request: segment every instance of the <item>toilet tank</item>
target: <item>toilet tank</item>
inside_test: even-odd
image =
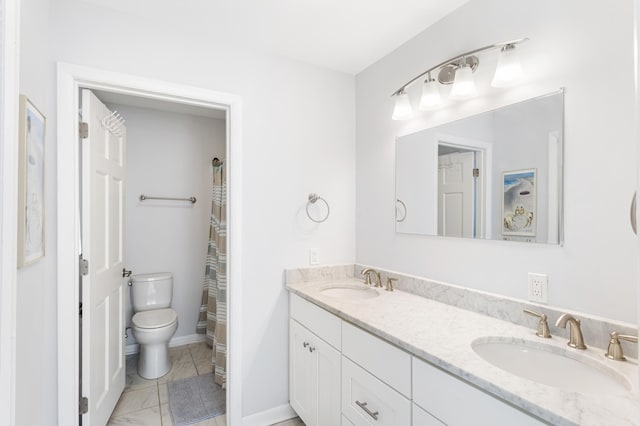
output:
[[[131,299],[134,312],[140,312],[154,309],[169,308],[172,300],[173,276],[170,272],[155,273],[134,275],[131,276]]]

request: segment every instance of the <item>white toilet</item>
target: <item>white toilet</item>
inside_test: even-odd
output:
[[[172,299],[173,277],[169,272],[131,275],[131,300],[134,313],[131,326],[133,335],[140,346],[138,362],[138,374],[147,379],[156,379],[166,374],[171,368],[171,362],[168,355],[168,343],[178,327],[178,320],[176,312],[170,308]]]

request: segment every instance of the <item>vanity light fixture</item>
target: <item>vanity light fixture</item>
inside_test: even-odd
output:
[[[462,66],[455,71],[455,76],[452,88],[451,87],[450,97],[454,99],[463,99],[478,95],[477,92],[473,76],[473,71],[472,67],[466,64],[463,59]]]
[[[442,104],[442,100],[437,82],[431,77],[431,73],[428,73],[428,78],[423,82],[422,94],[419,106],[419,109],[425,111],[439,108]]]
[[[395,94],[395,105],[392,120],[404,120],[410,118],[413,114],[413,113],[409,98],[407,93],[403,89]]]
[[[442,100],[438,84],[447,85],[452,85],[450,97],[458,100],[477,95],[473,74],[479,65],[479,59],[477,55],[486,51],[497,49],[501,50],[492,84],[493,87],[505,87],[513,84],[524,75],[515,46],[528,40],[528,38],[519,39],[495,44],[476,49],[454,57],[428,69],[405,84],[392,94],[395,99],[395,106],[392,119],[397,120],[403,120],[413,117],[413,112],[406,89],[426,75],[428,77],[424,80],[422,95],[419,108],[424,111],[434,109],[442,105]],[[431,73],[437,73],[437,82],[431,77]]]
[[[491,85],[494,87],[507,87],[513,84],[522,78],[523,70],[519,58],[519,56],[514,44],[507,44],[501,48],[500,54],[498,58],[498,62],[494,76]]]

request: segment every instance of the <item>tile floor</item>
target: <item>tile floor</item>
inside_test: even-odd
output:
[[[158,379],[150,380],[140,377],[137,373],[137,355],[132,355],[127,357],[125,389],[119,400],[109,421],[107,426],[126,426],[130,425],[143,426],[173,426],[168,404],[167,387],[167,382],[210,373],[212,372],[211,355],[211,349],[204,342],[169,348],[169,354],[173,365],[169,373]],[[218,417],[194,424],[194,426],[226,426],[226,415]],[[304,426],[304,422],[297,418],[276,424],[279,426]]]

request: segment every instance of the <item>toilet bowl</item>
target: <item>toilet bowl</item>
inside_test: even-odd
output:
[[[170,307],[172,298],[173,280],[173,275],[167,272],[137,275],[131,276],[130,284],[131,288],[131,300],[134,313],[131,322],[132,334],[139,345],[138,374],[142,377],[148,379],[156,379],[168,373],[171,368],[171,362],[168,353],[168,343],[178,327],[178,320],[177,313]]]
[[[133,336],[140,345],[138,365],[138,374],[142,377],[148,379],[153,379],[158,378],[168,373],[171,368],[171,362],[168,355],[168,343],[178,327],[178,321],[176,312],[172,309],[160,309],[141,312],[135,314],[132,319],[132,328]]]

